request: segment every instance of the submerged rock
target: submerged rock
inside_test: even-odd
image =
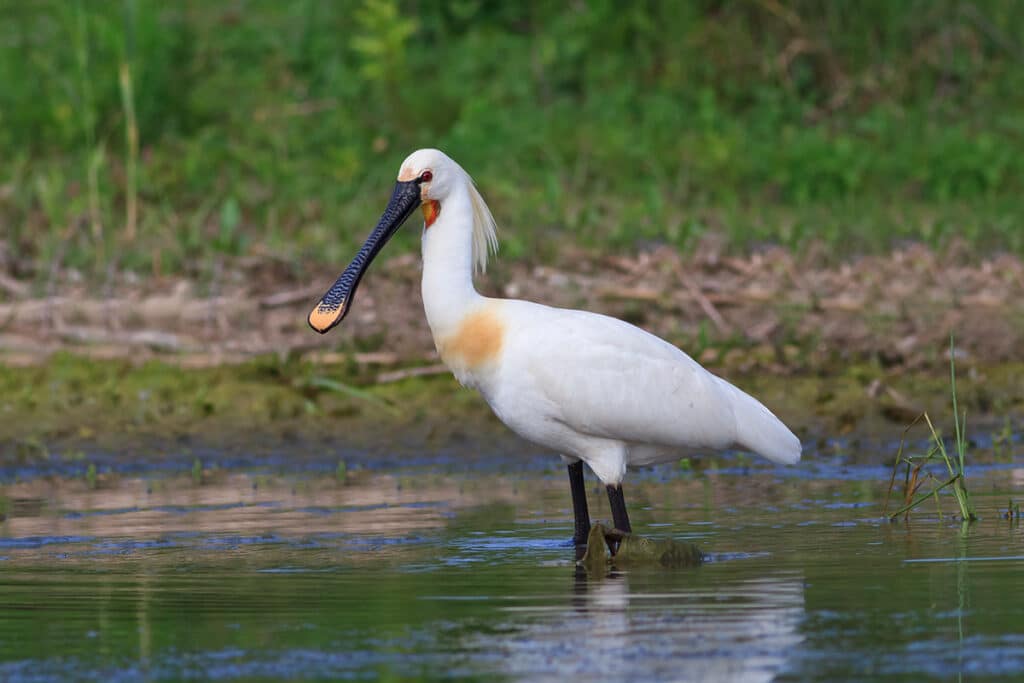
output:
[[[604,527],[599,523],[593,526],[588,537],[587,551],[578,564],[592,574],[604,573],[609,566],[622,567],[649,567],[658,566],[670,569],[700,566],[705,558],[696,545],[670,539],[664,540],[654,540]]]

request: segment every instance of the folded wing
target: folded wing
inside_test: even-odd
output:
[[[756,452],[775,462],[792,463],[800,459],[799,439],[760,402],[703,368],[685,353],[661,339],[621,320],[597,314],[533,305],[528,320],[519,326],[523,339],[533,339],[532,345],[517,344],[517,352],[530,356],[519,368],[531,375],[530,382],[556,413],[553,417],[580,433],[641,444],[719,449],[735,445]],[[543,336],[545,344],[534,343]]]

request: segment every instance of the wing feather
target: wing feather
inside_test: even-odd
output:
[[[529,375],[530,384],[543,395],[544,402],[557,408],[555,418],[580,433],[626,441],[677,446],[722,448],[736,442],[737,430],[730,385],[705,370],[684,352],[655,336],[621,320],[593,313],[531,305],[528,321],[517,325],[510,341],[522,360],[515,365]]]

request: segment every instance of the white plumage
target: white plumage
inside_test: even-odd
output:
[[[583,311],[560,309],[524,301],[483,298],[477,305],[504,323],[503,342],[498,360],[474,371],[466,371],[457,360],[451,365],[462,382],[479,390],[499,418],[523,438],[586,462],[605,484],[620,484],[627,465],[648,465],[679,458],[679,449],[721,449],[737,446],[781,463],[794,464],[800,457],[800,441],[762,404],[726,381],[706,371],[684,352],[655,336],[618,319]]]

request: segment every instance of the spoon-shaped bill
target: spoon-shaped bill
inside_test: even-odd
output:
[[[387,242],[421,203],[420,183],[414,180],[397,182],[391,198],[381,218],[353,260],[327,292],[323,296],[308,316],[308,323],[316,331],[323,334],[342,321],[349,310],[351,302],[359,283],[370,264]]]

